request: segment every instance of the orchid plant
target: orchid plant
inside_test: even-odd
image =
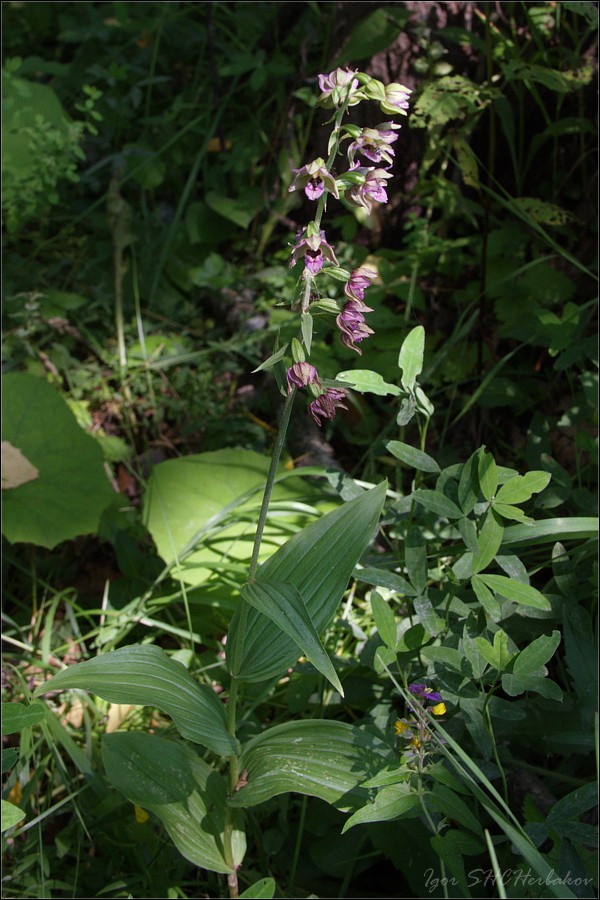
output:
[[[370,211],[387,200],[386,188],[400,124],[387,120],[373,129],[344,122],[348,109],[364,102],[377,104],[384,115],[406,115],[410,90],[399,84],[386,85],[362,72],[340,69],[319,77],[319,106],[333,111],[327,161],[318,157],[295,171],[290,191],[301,190],[316,207],[313,219],[296,235],[289,266],[303,265],[292,305],[300,314],[299,337],[293,339],[282,390],[285,400],[260,510],[247,577],[226,637],[226,661],[230,678],[227,692],[218,694],[207,684],[199,684],[183,665],[152,644],[126,646],[68,668],[38,688],[36,695],[71,688],[86,689],[111,702],[153,706],[170,716],[184,743],[145,733],[117,732],[103,737],[102,754],[107,777],[136,806],[156,814],[183,855],[198,866],[227,875],[230,897],[239,897],[238,871],[245,855],[243,810],[290,791],[316,796],[349,813],[362,807],[370,795],[363,783],[394,760],[394,745],[367,730],[331,719],[292,721],[269,727],[249,738],[244,732],[241,702],[244,685],[281,679],[302,653],[342,697],[345,689],[320,637],[332,622],[353,571],[375,533],[386,492],[385,482],[356,496],[302,529],[259,566],[261,544],[293,402],[298,393],[308,394],[308,413],[320,427],[346,405],[347,391],[339,382],[322,375],[310,361],[313,306],[333,316],[343,346],[360,354],[360,343],[374,334],[364,318],[371,311],[363,297],[378,273],[367,265],[348,271],[340,266],[321,222],[331,197]],[[344,304],[324,298],[323,282],[330,277],[344,284]],[[347,171],[334,176],[345,143]],[[272,368],[286,353],[278,352],[260,368]],[[212,753],[211,763],[192,748],[200,744]],[[421,737],[426,726],[421,716]]]

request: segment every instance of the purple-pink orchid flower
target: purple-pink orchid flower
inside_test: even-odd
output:
[[[346,194],[346,199],[350,202],[365,209],[369,215],[375,203],[383,203],[387,202],[388,198],[386,190],[385,181],[393,176],[384,169],[378,168],[359,167],[355,166],[352,169],[355,174],[364,174],[365,178],[364,183],[356,185],[348,190]]]
[[[325,260],[327,260],[337,266],[339,265],[333,249],[326,239],[324,230],[320,229],[318,234],[313,233],[309,235],[307,227],[297,234],[297,236],[290,262],[290,268],[297,264],[300,258],[304,256],[306,269],[313,275],[320,271]]]
[[[392,115],[397,114],[408,115],[409,99],[412,91],[402,84],[396,83],[392,83],[384,86],[385,96],[385,100],[380,101],[380,108],[385,114]]]
[[[358,136],[348,148],[348,158],[351,165],[357,152],[358,152],[371,161],[377,163],[383,161],[391,165],[395,154],[394,150],[390,145],[397,140],[398,136],[394,131],[400,127],[392,123],[384,123],[376,128],[363,128]]]
[[[289,189],[290,192],[299,189],[303,189],[309,200],[316,200],[320,198],[326,188],[336,199],[340,199],[335,179],[332,174],[328,171],[322,158],[317,158],[310,163],[298,169],[292,169],[295,177]]]
[[[350,96],[349,105],[355,105],[364,97],[359,91],[359,82],[354,72],[348,69],[338,68],[327,75],[321,74],[318,77],[319,86],[321,93],[318,99],[318,105],[326,107],[339,107],[344,101],[349,91]]]

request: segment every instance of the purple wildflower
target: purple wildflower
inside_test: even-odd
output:
[[[341,333],[340,336],[341,343],[348,348],[354,350],[361,355],[361,350],[355,345],[372,334],[373,330],[366,325],[363,313],[373,311],[368,307],[359,299],[351,299],[344,307],[341,314],[337,316],[336,321]]]
[[[354,161],[354,156],[358,152],[373,162],[379,163],[383,160],[391,165],[395,154],[390,144],[397,140],[398,136],[393,130],[400,127],[388,122],[375,129],[365,128],[352,144],[348,147],[348,158],[351,165]]]
[[[292,392],[293,387],[303,388],[310,384],[314,384],[320,387],[320,384],[316,368],[307,362],[296,362],[287,371],[286,375],[288,386],[288,394]]]
[[[334,176],[326,169],[323,158],[318,158],[299,169],[292,170],[296,176],[289,189],[290,192],[303,188],[306,195],[310,200],[317,200],[323,193],[326,188],[336,199],[340,199]]]
[[[361,266],[352,271],[349,279],[344,288],[345,294],[352,300],[363,300],[365,290],[370,286],[370,282],[374,280],[377,276],[377,272],[366,266]]]
[[[306,228],[296,236],[296,243],[293,249],[290,264],[290,268],[294,266],[303,255],[305,259],[305,266],[313,275],[320,271],[325,260],[332,262],[335,266],[339,265],[334,253],[333,249],[326,240],[324,230],[319,230],[319,235],[313,234],[307,235],[307,230]]]
[[[363,99],[363,95],[359,93],[359,81],[355,77],[355,73],[348,69],[338,68],[327,75],[322,74],[318,76],[318,80],[321,93],[317,101],[319,105],[326,107],[339,107],[345,99],[348,91],[350,95],[350,100],[349,105],[355,105]]]
[[[359,184],[353,187],[347,192],[346,197],[348,201],[358,206],[362,206],[370,214],[372,211],[374,203],[383,203],[387,202],[388,198],[385,186],[385,180],[391,178],[391,174],[383,169],[377,168],[356,168],[355,171],[359,173],[366,173],[364,184]]]
[[[407,115],[410,94],[413,92],[403,85],[396,83],[392,83],[384,86],[385,94],[385,100],[380,101],[380,107],[383,112],[391,115],[398,114]]]
[[[318,397],[309,404],[309,411],[317,425],[321,426],[321,418],[326,419],[333,419],[338,408],[348,409],[342,402],[346,397],[345,391],[333,388],[327,388],[325,392]]]
[[[408,686],[408,691],[422,700],[435,703],[440,703],[442,699],[440,694],[427,686],[426,684],[414,683]]]

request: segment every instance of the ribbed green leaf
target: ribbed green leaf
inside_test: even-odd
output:
[[[229,804],[238,807],[254,806],[282,793],[293,792],[319,797],[339,809],[346,810],[360,808],[369,798],[369,792],[360,785],[394,760],[394,752],[384,741],[371,733],[342,722],[330,720],[302,720],[282,724],[269,729],[243,746],[239,766],[247,771],[247,784],[230,798]]]
[[[307,658],[331,683],[343,697],[344,693],[339,679],[331,661],[319,638],[301,595],[293,585],[277,580],[257,580],[245,585],[241,593],[243,599],[253,607],[273,621],[283,632],[294,641]]]
[[[109,781],[133,803],[141,806],[158,817],[181,854],[197,866],[219,873],[228,873],[232,870],[223,857],[223,832],[225,826],[227,787],[223,778],[205,762],[186,747],[146,733],[131,732],[106,735],[102,742],[103,760]],[[245,849],[244,835],[236,828],[233,844],[236,866],[242,861]]]
[[[151,805],[161,805],[184,801],[196,788],[189,757],[182,744],[142,732],[119,732],[105,735],[102,741],[102,754],[105,770],[112,785],[121,792],[133,803],[146,809]]]
[[[260,582],[282,581],[293,585],[303,598],[309,615],[317,633],[321,633],[330,625],[353,570],[374,534],[385,496],[386,486],[385,482],[310,524],[289,540],[260,567],[257,578]],[[296,642],[283,635],[275,623],[255,609],[249,609],[243,646],[236,675],[246,681],[259,681],[280,675],[296,661],[298,654]],[[227,660],[232,672],[240,610],[238,609],[231,622],[227,642]]]
[[[87,690],[110,702],[154,706],[170,716],[182,736],[219,754],[228,755],[237,753],[237,744],[228,731],[224,706],[210,688],[198,684],[181,663],[168,657],[160,648],[150,645],[132,645],[107,653],[85,662],[69,667],[36,689],[34,696],[39,696],[50,691],[74,688]]]

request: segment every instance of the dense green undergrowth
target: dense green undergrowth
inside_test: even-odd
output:
[[[4,637],[3,849],[5,897],[223,897],[232,868],[218,837],[232,827],[240,888],[249,897],[592,897],[596,895],[597,571],[596,119],[597,9],[592,3],[445,4],[251,3],[12,3],[4,4],[3,135],[4,323],[3,365]],[[296,274],[287,266],[295,234],[307,220],[307,201],[289,190],[295,169],[327,152],[316,74],[347,65],[413,89],[409,117],[403,120],[387,206],[369,213],[342,201],[328,211],[341,267],[369,266],[378,274],[367,295],[372,335],[359,358],[332,338],[326,305],[343,302],[343,284],[331,277],[326,302],[311,315],[311,362],[351,388],[345,410],[317,429],[299,399],[295,404],[260,549],[258,582],[246,579],[282,401],[278,388],[297,331]],[[239,781],[232,787],[222,778],[232,746],[225,715],[239,674],[244,684],[237,726]],[[230,647],[245,603],[251,606],[248,648],[236,664]],[[421,684],[440,697],[439,719],[431,716]],[[278,628],[259,624],[284,597]],[[164,695],[151,692],[153,667],[163,667]],[[212,724],[197,728],[198,707]]]

